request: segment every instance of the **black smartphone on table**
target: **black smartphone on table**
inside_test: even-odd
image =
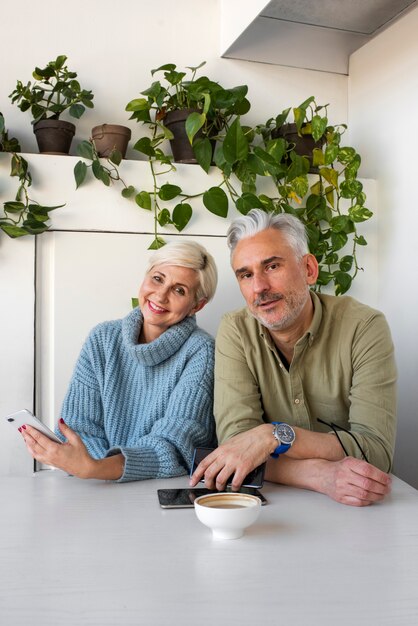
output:
[[[184,488],[174,489],[158,489],[157,493],[160,505],[163,508],[194,508],[194,502],[197,497],[211,493],[218,493],[217,490],[211,490],[204,488]],[[257,488],[242,487],[239,492],[256,496],[260,498],[262,505],[266,505],[267,501],[266,499]],[[230,489],[225,490],[230,491]]]
[[[265,466],[265,462],[247,475],[242,484],[242,487],[262,488],[264,479]],[[209,448],[203,447],[201,448],[197,448],[195,449],[193,461],[191,470],[190,475],[192,475],[202,460],[216,448]],[[230,485],[233,477],[231,476],[229,480],[227,481],[227,485]],[[204,478],[203,480],[199,482],[204,482]]]

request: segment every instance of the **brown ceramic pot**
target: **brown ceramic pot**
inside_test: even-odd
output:
[[[47,119],[37,122],[34,126],[34,131],[38,145],[39,152],[45,154],[49,154],[68,155],[73,137],[75,133],[75,126],[73,123],[60,120]]]
[[[131,130],[125,126],[110,124],[103,124],[95,127],[92,130],[92,138],[99,157],[108,157],[115,148],[122,154],[122,158],[125,158],[128,145],[131,135]]]

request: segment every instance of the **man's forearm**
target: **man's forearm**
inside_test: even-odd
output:
[[[303,429],[297,427],[293,427],[296,435],[295,441],[293,445],[286,454],[286,457],[299,460],[308,459],[325,459],[331,461],[336,461],[345,457],[344,452],[336,436],[332,433],[320,433]]]

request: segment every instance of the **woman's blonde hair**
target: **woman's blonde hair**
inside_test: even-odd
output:
[[[167,244],[160,248],[152,254],[149,260],[147,271],[148,272],[156,265],[164,264],[189,268],[194,270],[198,273],[199,285],[196,294],[197,303],[204,299],[208,301],[212,299],[216,290],[218,274],[215,262],[211,254],[199,243],[192,241],[175,241]]]

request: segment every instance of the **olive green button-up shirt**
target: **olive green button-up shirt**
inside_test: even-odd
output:
[[[330,432],[330,428],[319,423],[317,418],[340,425],[354,433],[370,462],[384,471],[389,471],[392,464],[396,430],[396,370],[393,345],[389,329],[383,314],[349,297],[337,297],[312,293],[314,312],[310,327],[296,344],[292,361],[288,370],[282,361],[268,330],[259,323],[246,308],[223,315],[216,341],[215,376],[215,416],[219,442],[266,422],[281,421],[313,431]],[[347,433],[339,431],[339,435],[349,455],[362,459],[361,452],[352,437]]]

